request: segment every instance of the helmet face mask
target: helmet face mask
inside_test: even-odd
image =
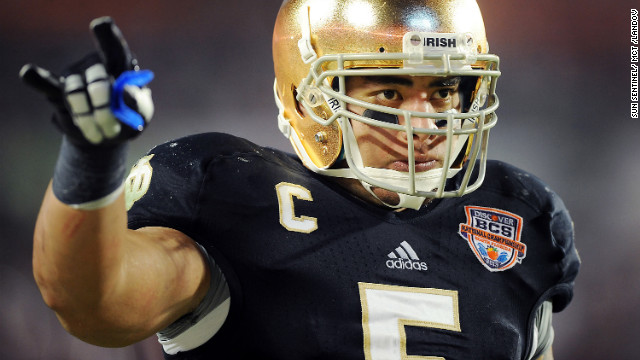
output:
[[[460,196],[479,187],[484,177],[488,134],[497,121],[495,111],[499,103],[495,92],[496,79],[500,75],[497,56],[489,54],[481,15],[474,0],[441,1],[415,0],[392,1],[364,0],[294,0],[283,3],[275,25],[273,46],[276,81],[274,88],[277,103],[280,109],[279,122],[280,128],[307,167],[325,175],[359,179],[364,187],[372,193],[372,188],[379,187],[399,194],[400,202],[388,206],[419,208],[425,198]],[[460,106],[424,112],[397,108],[348,96],[351,77],[388,77],[459,78]],[[354,122],[406,134],[408,172],[367,167],[363,161],[353,128]],[[413,145],[413,136],[437,136],[443,138],[446,148],[442,168],[416,172]],[[445,191],[445,181],[462,169],[468,163],[460,188]],[[415,127],[413,119],[427,119],[438,125],[427,128]],[[476,161],[479,165],[479,175],[469,184]],[[350,111],[354,108],[365,109],[359,112]]]

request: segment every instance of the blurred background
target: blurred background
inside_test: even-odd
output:
[[[161,359],[160,348],[154,338],[123,349],[107,349],[86,345],[67,334],[41,299],[31,272],[31,234],[42,195],[50,178],[61,138],[49,121],[51,109],[39,95],[19,82],[18,73],[23,63],[32,62],[56,72],[93,49],[87,25],[96,16],[113,15],[143,66],[157,73],[152,85],[157,112],[150,127],[133,145],[129,161],[130,165],[153,145],[187,134],[206,131],[230,132],[262,144],[288,150],[290,145],[277,130],[272,88],[271,32],[281,0],[252,0],[124,1],[79,2],[68,0],[13,0],[0,3],[0,248],[0,347],[3,359]],[[555,359],[636,359],[640,328],[640,215],[640,168],[638,164],[640,119],[630,119],[630,9],[640,7],[637,1],[479,0],[484,16],[492,52],[501,56],[499,124],[491,134],[490,157],[510,162],[543,178],[564,200],[573,215],[583,265],[570,308],[555,316]]]

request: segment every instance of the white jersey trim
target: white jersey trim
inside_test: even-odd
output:
[[[105,207],[115,202],[120,195],[124,190],[125,186],[124,181],[118,188],[111,193],[101,198],[83,203],[77,204],[66,204],[70,207],[77,210],[87,210],[87,211],[100,209]]]
[[[537,359],[541,355],[545,353],[552,345],[554,338],[554,331],[552,325],[552,314],[553,308],[551,300],[547,300],[542,303],[536,312],[536,318],[533,325],[533,331],[531,352],[528,357],[529,360]]]
[[[171,356],[180,352],[188,351],[198,347],[205,343],[215,335],[224,323],[228,315],[230,306],[230,298],[229,297],[194,325],[174,338],[161,340],[158,340],[163,347],[165,352]]]

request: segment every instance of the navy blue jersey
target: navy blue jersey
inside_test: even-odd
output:
[[[434,200],[420,210],[395,211],[369,204],[351,195],[330,178],[315,174],[303,167],[297,158],[276,150],[260,147],[240,138],[221,134],[200,134],[157,146],[144,158],[135,189],[129,195],[129,227],[164,226],[180,230],[205,248],[226,277],[231,295],[230,311],[224,325],[209,341],[195,349],[168,356],[172,359],[400,359],[407,356],[430,356],[451,359],[524,359],[530,351],[536,309],[545,301],[552,300],[554,312],[562,310],[570,300],[579,261],[574,245],[571,220],[561,200],[537,178],[507,164],[489,161],[485,181],[477,191],[463,197]]]

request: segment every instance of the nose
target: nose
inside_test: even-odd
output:
[[[418,112],[436,112],[431,103],[421,96],[417,96],[406,100],[400,108],[402,110]],[[435,119],[420,117],[410,116],[410,123],[413,128],[418,128],[432,130],[438,129]],[[414,133],[413,136],[414,142],[414,146],[420,146],[420,142],[434,141],[437,137],[437,135],[421,133]],[[405,116],[399,116],[398,122],[402,125],[406,124]],[[403,131],[400,133],[404,140],[407,141],[407,133]]]

